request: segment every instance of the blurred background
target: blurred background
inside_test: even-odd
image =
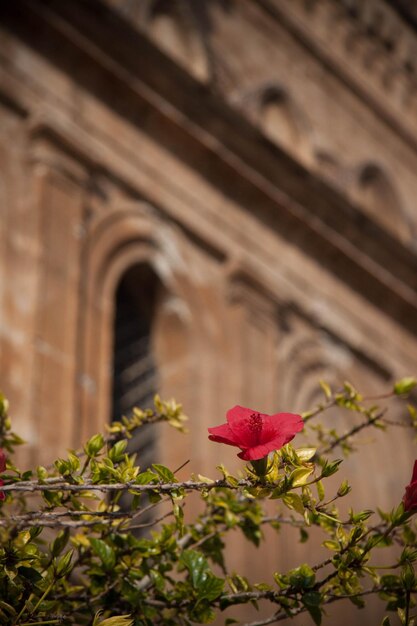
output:
[[[15,429],[29,442],[20,458],[24,465],[46,464],[134,406],[150,406],[155,391],[182,402],[190,419],[188,436],[150,428],[136,443],[141,466],[155,460],[177,467],[190,458],[186,471],[212,475],[219,461],[236,468],[234,451],[206,441],[207,427],[223,423],[225,410],[238,403],[264,412],[305,411],[321,401],[320,378],[336,389],[347,379],[370,395],[390,390],[393,379],[416,373],[417,357],[417,2],[402,0],[12,0],[0,5],[0,387],[10,400]],[[342,468],[355,487],[357,506],[390,509],[400,501],[416,452],[408,430],[401,430],[367,448]],[[261,557],[236,544],[233,558],[256,582],[275,570],[309,560],[312,548],[297,544],[295,539],[272,539]],[[344,431],[352,420],[335,411],[325,419]],[[355,614],[345,623],[373,623],[371,618]],[[377,436],[366,433],[367,444]]]

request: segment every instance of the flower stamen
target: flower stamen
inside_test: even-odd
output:
[[[262,430],[262,417],[260,413],[256,412],[255,412],[250,415],[249,420],[249,429],[254,433],[260,433]]]

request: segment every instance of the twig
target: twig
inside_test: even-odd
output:
[[[385,409],[379,413],[371,418],[369,418],[365,421],[353,427],[346,433],[336,438],[333,442],[323,449],[317,451],[316,455],[319,456],[330,452],[344,441],[350,437],[356,434],[365,428],[370,426],[383,417],[386,411]]]
[[[156,483],[138,484],[134,482],[120,483],[98,484],[87,481],[81,484],[74,484],[66,482],[61,479],[54,479],[47,479],[41,483],[34,481],[24,481],[6,484],[1,487],[1,491],[8,492],[41,492],[45,491],[80,492],[94,491],[101,492],[130,491],[137,493],[145,493],[149,492],[168,493],[181,489],[192,491],[196,491],[209,490],[217,488],[224,488],[237,489],[241,487],[255,486],[249,480],[239,480],[236,485],[231,485],[222,479],[211,482],[206,482],[190,481],[166,483]]]

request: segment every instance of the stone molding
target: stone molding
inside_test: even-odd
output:
[[[259,0],[259,4],[273,17],[289,30],[334,73],[351,86],[364,99],[370,98],[372,108],[404,130],[403,134],[408,141],[411,130],[414,144],[417,139],[417,35],[384,0],[295,0],[291,2],[282,2],[278,0]]]
[[[294,34],[330,68],[345,81],[354,81],[358,90],[378,100],[379,106],[392,116],[392,110],[403,117],[400,123],[417,131],[417,37],[415,32],[385,0],[292,0],[286,3],[279,0],[260,0],[257,4]],[[123,0],[102,0],[117,11],[135,27],[146,31],[155,0],[145,0],[137,4]],[[185,25],[194,29],[193,35],[200,38],[202,48],[207,49],[206,37],[197,19],[187,19]],[[177,2],[181,14],[195,14],[191,3]],[[221,56],[221,51],[209,47],[211,66],[216,66],[216,58]],[[212,67],[209,73],[215,81],[215,73]]]

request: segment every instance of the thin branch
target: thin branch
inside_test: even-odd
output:
[[[304,414],[303,420],[305,424],[318,415],[324,412],[333,407],[337,406],[337,401],[335,397],[331,397],[327,402],[318,405],[315,409]]]
[[[75,492],[73,493],[92,491],[103,492],[130,491],[138,494],[147,492],[168,493],[182,489],[190,491],[198,491],[209,490],[217,488],[225,488],[236,489],[243,487],[254,486],[254,484],[247,480],[239,480],[236,485],[231,485],[222,479],[211,482],[206,482],[190,481],[166,483],[156,483],[138,484],[132,481],[125,483],[118,483],[98,484],[88,481],[81,484],[74,484],[66,482],[61,479],[51,478],[53,479],[47,479],[41,483],[34,481],[23,481],[1,485],[1,491],[8,492],[37,492],[50,491]]]
[[[327,454],[340,445],[344,441],[356,434],[365,428],[370,426],[382,418],[386,411],[385,409],[379,413],[371,418],[369,418],[365,421],[353,427],[347,432],[345,434],[338,437],[330,444],[322,450],[318,450],[316,454],[319,455]]]

